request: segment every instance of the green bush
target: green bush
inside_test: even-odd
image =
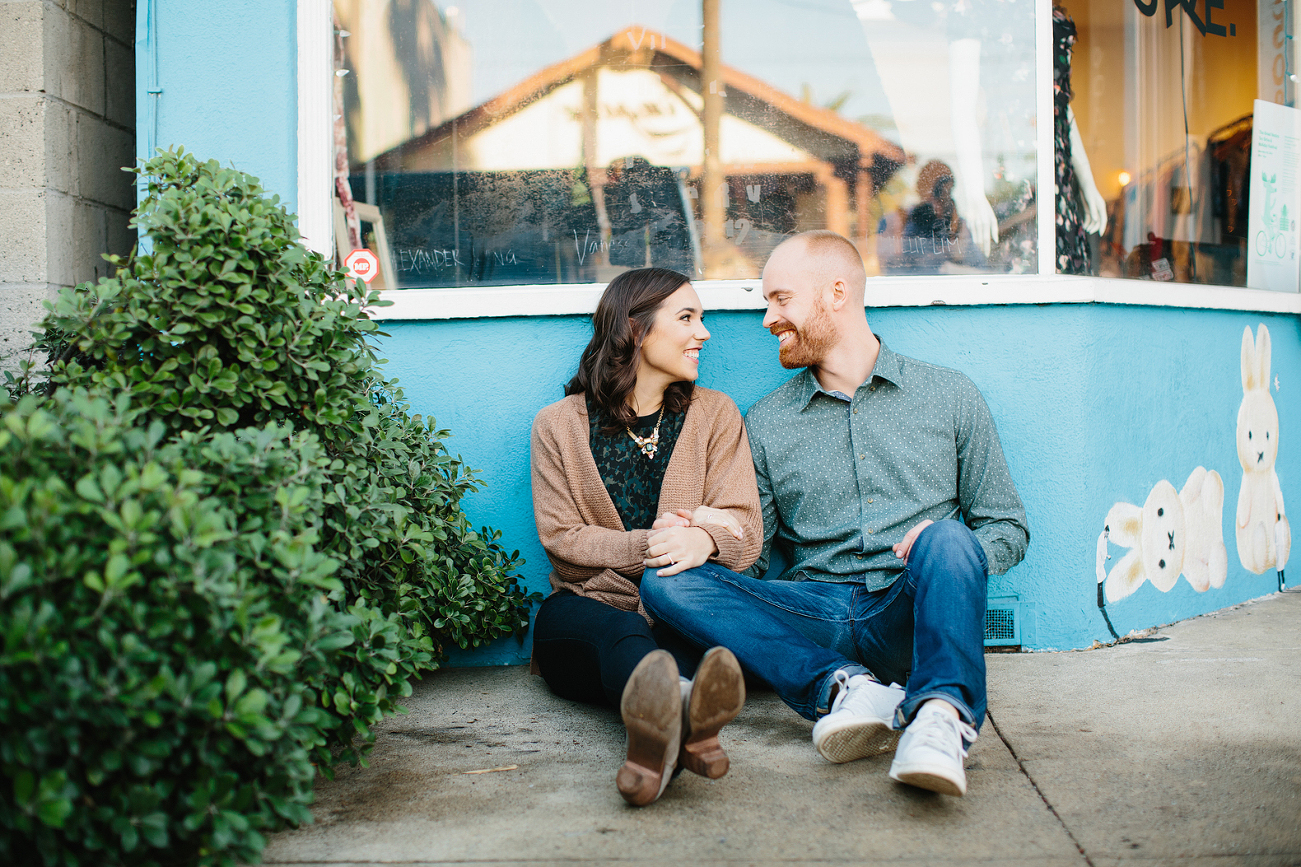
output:
[[[35,391],[5,412],[4,520],[23,527],[50,526],[44,508],[81,515],[50,552],[38,538],[12,544],[14,572],[36,576],[1,591],[0,628],[7,637],[0,684],[13,703],[0,702],[4,771],[15,792],[0,794],[0,825],[19,847],[38,847],[47,863],[78,863],[83,852],[102,852],[98,863],[146,863],[142,857],[112,857],[129,842],[166,850],[159,863],[221,863],[256,859],[263,829],[305,820],[313,772],[340,760],[358,761],[372,737],[370,726],[395,709],[418,672],[437,666],[449,644],[470,647],[526,628],[529,601],[515,578],[519,555],[506,553],[493,530],[473,531],[459,504],[479,483],[442,443],[448,432],[410,412],[395,382],[385,381],[368,338],[377,331],[364,309],[378,300],[302,246],[291,218],[254,178],[178,151],[163,153],[140,168],[150,191],[135,215],[150,248],[114,262],[117,275],[62,292],[41,327],[50,365],[39,380],[30,369],[10,392]],[[154,465],[146,510],[162,528],[130,558],[142,577],[106,608],[87,577],[118,563],[126,519],[89,498],[91,478]],[[158,671],[131,681],[162,685],[129,693],[109,682],[96,702],[42,728],[40,708],[65,708],[55,691],[84,697],[91,688],[84,672],[57,677],[61,658],[95,660],[107,677],[128,677],[113,662],[128,634]],[[221,718],[165,687],[169,677],[195,684],[194,665],[212,663],[206,688],[224,695],[233,678],[266,697],[266,725]],[[191,778],[200,771],[222,781],[223,806],[185,813]],[[200,549],[194,541],[174,524],[201,516],[214,527]],[[141,624],[132,631],[106,630],[100,622],[111,613]],[[91,779],[114,742],[117,776]],[[169,759],[133,766],[146,742]],[[197,740],[200,729],[222,739],[220,750]],[[70,451],[88,425],[99,439]],[[69,491],[81,498],[62,505],[46,502]],[[140,733],[160,728],[172,734],[152,741]]]
[[[332,460],[325,495],[324,548],[342,560],[340,576],[351,595],[407,617],[414,632],[432,637],[436,654],[448,643],[471,647],[527,627],[527,602],[515,580],[518,553],[507,555],[492,532],[475,533],[460,508],[461,496],[477,487],[472,473],[444,449],[447,432],[410,414],[399,388],[383,378],[367,336],[377,331],[364,309],[378,299],[302,246],[291,216],[251,176],[169,151],[142,166],[150,194],[137,211],[136,222],[147,231],[152,250],[125,260],[111,256],[117,276],[61,293],[43,327],[53,357],[46,388],[73,386],[131,395],[133,407],[175,431],[285,423],[317,433]]]
[[[5,414],[0,432],[0,599],[4,625],[0,675],[0,768],[8,785],[0,789],[0,861],[10,864],[221,863],[256,860],[264,843],[260,831],[308,820],[314,772],[310,751],[322,745],[325,713],[304,671],[320,680],[351,647],[357,619],[329,604],[325,595],[339,592],[335,560],[317,550],[311,499],[319,497],[322,456],[314,437],[273,428],[216,436],[208,446],[254,485],[246,495],[277,502],[276,521],[245,528],[232,504],[211,494],[211,479],[190,464],[197,442],[167,442],[162,425],[133,426],[126,403],[66,390],[43,402],[29,396]]]

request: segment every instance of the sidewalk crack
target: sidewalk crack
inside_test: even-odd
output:
[[[1019,769],[1051,814],[1058,822],[1069,839],[1079,852],[1088,867],[1095,867],[1090,857],[1045,794],[1031,775],[1014,747],[1001,730],[993,715],[987,708],[986,715],[991,725],[1016,762]]]

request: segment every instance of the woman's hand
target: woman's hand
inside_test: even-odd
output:
[[[669,526],[662,529],[653,529],[647,538],[647,557],[643,562],[646,569],[657,568],[659,576],[666,577],[703,565],[718,549],[710,535],[698,527]]]
[[[652,526],[651,530],[658,530],[670,527],[702,527],[707,524],[721,525],[738,540],[742,539],[744,531],[738,520],[728,511],[702,505],[693,510],[680,509],[675,513],[666,513],[658,518]]]

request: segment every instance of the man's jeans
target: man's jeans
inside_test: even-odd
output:
[[[906,684],[906,696],[896,715],[895,727],[904,728],[925,701],[939,697],[951,703],[968,723],[980,729],[986,709],[985,670],[983,650],[987,565],[983,550],[970,530],[959,521],[947,520],[926,527],[913,544],[904,573],[889,588],[868,592],[861,584],[812,581],[764,581],[743,576],[711,563],[662,579],[652,569],[644,573],[640,590],[645,609],[655,618],[703,648],[719,644],[733,650],[745,671],[769,684],[791,708],[809,720],[826,713],[836,670],[845,669],[850,675],[869,672],[882,682]]]

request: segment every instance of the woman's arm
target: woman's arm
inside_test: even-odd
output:
[[[647,530],[624,531],[586,523],[578,506],[578,499],[584,492],[574,487],[580,485],[583,475],[577,467],[566,467],[562,439],[567,433],[558,414],[544,409],[535,419],[531,440],[532,491],[536,523],[541,543],[552,559],[557,572],[567,580],[581,580],[588,577],[590,568],[611,569],[629,575],[640,575],[646,551]]]
[[[739,410],[729,398],[722,396],[719,410],[707,439],[703,506],[728,512],[740,526],[742,535],[738,539],[725,524],[706,521],[698,525],[712,537],[719,551],[712,559],[727,568],[739,572],[749,567],[759,556],[763,543],[763,524],[749,442]]]

